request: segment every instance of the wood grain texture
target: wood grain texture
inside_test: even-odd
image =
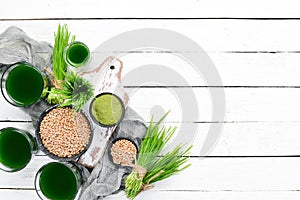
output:
[[[232,191],[242,191],[246,192],[265,191],[294,191],[299,189],[298,181],[300,177],[299,176],[298,170],[300,166],[300,158],[209,158],[203,159],[195,158],[191,158],[191,162],[192,166],[186,170],[175,176],[155,184],[155,190],[164,191]],[[2,172],[0,174],[0,188],[4,189],[17,188],[34,188],[34,177],[39,168],[44,164],[51,161],[47,156],[37,156],[30,164],[28,167],[18,173],[10,174]]]
[[[2,19],[31,18],[39,18],[74,17],[78,18],[99,17],[151,17],[184,17],[248,17],[252,18],[259,17],[299,17],[298,9],[299,7],[297,0],[279,1],[274,2],[268,1],[263,2],[256,0],[243,2],[236,0],[221,1],[215,0],[210,1],[198,0],[188,0],[184,1],[176,0],[170,0],[162,1],[156,0],[143,2],[136,0],[134,0],[129,3],[119,0],[105,0],[101,1],[93,0],[79,1],[75,3],[71,0],[59,1],[50,1],[52,0],[38,1],[32,0],[24,2],[14,0],[6,3],[3,12],[0,16]],[[40,8],[32,10],[35,12],[30,12],[26,9],[30,4]],[[9,12],[13,10],[15,12]]]
[[[64,20],[60,18],[77,18],[125,17],[132,16],[125,11],[119,12],[117,8],[104,1],[100,5],[97,1],[89,0],[80,6],[84,11],[74,15],[76,5],[63,9],[69,2],[42,1],[38,4],[44,7],[34,12],[10,12],[16,1],[8,2],[5,9],[0,14],[0,33],[13,24],[18,26],[36,40],[44,40],[53,44],[53,33],[59,22],[68,24],[71,32],[77,35],[77,39],[85,42],[93,49],[111,37],[126,31],[142,28],[161,28],[173,30],[185,35],[199,44],[210,56],[222,78],[226,97],[226,121],[216,122],[211,120],[211,100],[208,90],[213,89],[223,89],[222,85],[207,85],[204,79],[189,65],[176,57],[171,53],[148,53],[144,52],[130,53],[122,57],[124,64],[123,78],[128,76],[132,70],[144,64],[163,64],[171,67],[188,80],[188,85],[173,84],[168,87],[153,87],[153,83],[146,83],[141,87],[133,81],[125,83],[125,88],[130,96],[129,105],[149,121],[153,107],[160,105],[165,110],[172,109],[171,113],[167,120],[170,125],[188,124],[179,134],[189,133],[195,123],[199,125],[193,141],[194,147],[191,160],[192,166],[181,174],[157,184],[154,190],[143,193],[138,199],[205,199],[209,200],[238,199],[289,199],[294,200],[299,199],[299,173],[300,161],[299,138],[300,124],[298,114],[300,110],[300,67],[300,19],[268,20],[223,19],[226,17],[257,17],[299,17],[299,3],[295,1],[281,2],[266,2],[256,1],[248,2],[232,1],[220,3],[213,1],[190,1],[190,4],[173,2],[175,9],[167,8],[169,0],[158,3],[152,1],[150,5],[137,2],[134,7],[136,17],[157,17],[216,17],[220,19],[158,20],[97,19]],[[0,173],[0,197],[6,199],[16,199],[33,200],[38,199],[33,188],[34,175],[41,165],[52,161],[40,152],[24,170],[15,174]],[[0,127],[13,126],[32,130],[29,117],[20,110],[9,105],[0,97]],[[198,156],[209,127],[212,123],[224,123],[222,136],[208,158],[199,158]],[[184,93],[189,90],[194,93],[198,102],[199,118],[181,119],[181,106],[175,93]],[[28,2],[18,2],[18,9],[30,4]],[[123,193],[108,199],[125,199]],[[25,19],[25,20],[5,21],[13,18]],[[32,17],[39,20],[26,20]],[[44,20],[39,18],[50,18],[50,20]],[[145,5],[147,10],[141,9]],[[46,13],[45,10],[54,10]],[[190,12],[181,12],[186,9]]]
[[[122,81],[121,77],[123,66],[122,61],[113,57],[109,57],[104,60],[100,60],[96,61],[96,57],[94,57],[92,62],[96,63],[94,67],[92,71],[84,69],[79,74],[85,79],[90,81],[94,86],[94,91],[95,95],[106,92],[113,93],[119,88],[119,94],[115,94],[121,98],[124,103],[125,108],[127,107],[128,97],[123,88],[120,86]],[[117,126],[107,127],[98,127],[98,124],[92,122],[93,130],[93,139],[89,148],[79,159],[77,162],[87,167],[92,168],[96,166],[103,156],[108,143],[109,138],[111,137],[116,127]],[[91,110],[87,103],[82,109],[87,113]],[[114,66],[114,70],[110,70],[110,66]]]
[[[177,199],[200,200],[198,199],[207,200],[225,200],[223,199],[237,200],[244,199],[242,200],[265,199],[280,200],[284,199],[295,200],[299,199],[300,196],[298,192],[293,192],[273,191],[263,192],[259,191],[253,192],[220,191],[157,191],[148,191],[141,193],[137,200],[168,199]],[[126,199],[124,194],[120,194],[112,197],[108,198],[108,200]]]
[[[14,173],[9,173],[1,171],[0,173],[1,181],[0,188],[20,188],[25,189],[27,188],[34,189],[34,183],[35,175],[39,169],[39,168],[53,160],[49,158],[46,156],[35,156],[27,166],[22,170],[18,172]]]
[[[4,189],[0,189],[1,198],[5,199],[14,200],[21,200],[19,199],[28,200],[40,200],[40,199],[34,190],[20,190]]]
[[[274,157],[279,156],[300,156],[300,151],[299,147],[300,139],[299,133],[300,127],[300,122],[245,122],[241,123],[224,123],[223,130],[219,141],[212,151],[208,156],[211,157],[257,157],[272,156]],[[210,123],[198,123],[198,131],[192,138],[191,144],[193,144],[192,156],[199,156],[202,145],[209,129]],[[15,122],[0,122],[0,129],[6,127],[11,127],[11,126],[27,130],[34,134],[33,128],[30,122],[25,123]],[[187,124],[184,129],[180,129],[175,133],[174,138],[181,134],[192,134],[191,132],[193,128],[192,124],[188,123]],[[165,125],[171,125],[180,127],[180,123],[169,122]],[[178,144],[175,139],[168,145],[170,148]],[[45,155],[41,152],[38,152],[38,155]]]
[[[32,21],[28,20],[22,21],[0,21],[0,32],[13,25],[18,26],[34,39],[47,41],[53,44],[54,38],[54,32],[57,28],[58,23],[67,23],[70,31],[76,35],[78,40],[85,42],[92,50],[96,48],[101,43],[114,36],[127,31],[144,28],[161,28],[175,31],[182,34],[196,42],[207,52],[242,52],[246,51],[252,53],[260,52],[263,53],[288,53],[299,52],[300,37],[298,37],[300,33],[300,20],[245,20],[223,19],[206,19],[184,20],[129,20],[125,19],[115,20],[94,20],[44,20]]]
[[[152,191],[147,191],[140,194],[135,200],[142,200],[165,199],[183,199],[196,200],[200,199],[207,200],[222,200],[226,199],[237,200],[244,199],[242,200],[265,199],[280,200],[285,199],[294,200],[298,200],[300,196],[299,192],[293,191],[286,192],[284,191],[259,191],[253,192],[231,191],[164,191],[150,190]],[[0,189],[1,197],[6,198],[12,200],[39,200],[39,199],[34,190],[16,190]],[[125,193],[119,193],[121,194],[114,195],[106,199],[108,200],[126,200]]]
[[[93,50],[100,44],[109,38],[122,32],[140,28],[152,27],[155,28],[163,28],[177,31],[185,35],[201,45],[211,58],[215,65],[223,81],[223,85],[228,86],[299,86],[300,84],[297,75],[299,72],[299,44],[300,24],[298,20],[286,21],[254,21],[224,20],[186,20],[182,21],[166,20],[159,20],[155,21],[147,20],[105,20],[83,21],[78,20],[60,21],[42,20],[44,21],[18,21],[14,23],[10,22],[0,22],[1,32],[11,25],[16,25],[20,27],[33,38],[37,40],[44,40],[53,44],[53,34],[59,21],[68,23],[70,30],[77,35],[77,38],[87,43]],[[171,66],[185,77],[189,79],[189,84],[195,86],[206,85],[197,73],[193,73],[193,68],[174,56],[167,54],[157,54],[141,53],[139,54],[130,54],[123,57],[124,67],[124,75],[136,67],[146,63],[161,63],[167,66]],[[293,38],[293,42],[289,41],[289,38]],[[200,27],[196,29],[193,27]],[[281,29],[285,30],[283,33]]]
[[[298,113],[300,113],[300,106],[298,102],[300,101],[300,89],[296,88],[225,88],[226,102],[226,117],[225,121],[232,122],[232,121],[237,122],[249,121],[256,122],[262,121],[267,122],[284,122],[299,121]],[[149,120],[151,117],[151,109],[158,105],[166,111],[171,109],[172,111],[167,119],[172,122],[210,122],[212,109],[211,105],[211,101],[208,88],[142,88],[128,92],[130,101],[128,105],[140,114],[145,120]],[[187,93],[195,94],[195,100],[197,101],[197,105],[193,105],[196,109],[198,105],[199,119],[188,117],[185,119],[181,119],[181,109],[189,105],[181,105],[177,95]],[[17,108],[14,107],[5,102],[3,98],[1,98],[0,103],[4,106],[0,115],[0,120],[30,120],[30,117]],[[223,90],[223,88],[213,88],[216,90]],[[148,101],[150,97],[152,101]]]

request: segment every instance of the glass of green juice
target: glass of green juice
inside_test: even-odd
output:
[[[89,61],[90,57],[90,51],[87,45],[81,42],[77,41],[70,43],[66,48],[64,52],[64,58],[67,64],[73,67],[80,67],[84,65]]]
[[[78,168],[72,163],[68,162],[64,163],[56,162],[52,162],[47,164],[40,168],[36,175],[35,180],[35,189],[40,199],[45,200],[74,200],[79,192],[82,182],[82,178]]]
[[[20,170],[24,168],[30,161],[32,157],[37,151],[37,144],[35,138],[27,131],[11,127],[7,127],[0,130],[0,169],[1,169],[7,172],[15,172]]]
[[[44,78],[41,72],[30,64],[26,63],[18,63],[13,65],[6,69],[2,76],[1,81],[1,91],[5,99],[11,104],[15,106],[24,107],[32,105],[41,99],[43,93],[44,87]]]

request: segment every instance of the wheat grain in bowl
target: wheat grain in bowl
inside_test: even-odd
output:
[[[137,153],[137,148],[136,146],[131,140],[123,138],[119,138],[114,141],[110,149],[110,152],[113,163],[120,165],[127,166],[128,166],[132,165],[135,161]]]
[[[91,129],[90,124],[88,120],[85,115],[81,112],[76,112],[70,107],[56,107],[48,112],[43,117],[40,123],[39,130],[39,135],[40,141],[45,149],[50,153],[60,158],[71,158],[83,152],[86,148],[90,141],[91,137]]]

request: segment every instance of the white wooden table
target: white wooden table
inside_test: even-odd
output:
[[[200,118],[187,121],[180,118],[180,108],[170,92],[174,86],[165,88],[149,87],[136,88],[136,93],[131,98],[130,105],[148,121],[152,107],[161,101],[163,107],[173,109],[167,122],[178,125],[183,123],[200,125],[194,141],[193,155],[191,159],[192,166],[177,176],[156,184],[153,190],[142,193],[138,199],[200,199],[211,200],[270,199],[275,200],[284,199],[295,200],[300,198],[300,72],[300,16],[299,12],[300,4],[295,1],[270,2],[252,1],[215,1],[189,0],[182,2],[171,0],[162,1],[156,0],[145,2],[135,0],[129,6],[126,1],[106,1],[88,0],[75,3],[71,1],[53,1],[49,0],[39,1],[30,0],[24,1],[10,0],[3,4],[0,14],[0,33],[12,25],[20,27],[31,37],[39,41],[47,41],[53,44],[53,33],[59,23],[67,23],[72,33],[76,34],[78,40],[83,41],[92,49],[113,36],[126,31],[143,28],[163,28],[181,33],[198,43],[208,54],[213,61],[223,81],[224,86],[218,86],[226,92],[226,119],[222,121],[211,121],[210,99],[207,90],[217,86],[205,85],[198,76],[190,74],[191,85],[199,104]],[[40,152],[22,172],[11,174],[0,172],[0,200],[34,200],[38,198],[34,190],[34,176],[39,167],[51,160]],[[11,106],[0,97],[0,128],[11,126],[33,130],[29,117],[18,109]],[[212,123],[223,123],[223,131],[220,139],[210,154],[204,159],[198,156],[208,128]],[[124,77],[135,65],[135,60],[151,59],[148,54],[132,54],[124,58]],[[166,59],[168,55],[155,55],[158,63]],[[170,65],[180,67],[177,61],[170,59]],[[184,91],[192,88],[175,85],[180,90]],[[110,199],[125,199],[124,193]],[[154,98],[160,94],[166,94],[159,98]]]

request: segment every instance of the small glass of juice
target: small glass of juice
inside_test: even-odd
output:
[[[41,99],[42,94],[44,89],[44,78],[41,72],[37,69],[31,65],[27,63],[18,63],[11,66],[3,73],[1,80],[1,91],[5,99],[11,104],[15,106],[25,107],[32,105]]]
[[[35,138],[27,131],[11,127],[8,127],[0,130],[0,169],[9,172],[15,172],[20,170],[24,168],[30,161],[32,157],[37,151],[37,144]]]
[[[80,67],[84,65],[89,61],[90,57],[90,51],[87,45],[81,42],[77,41],[70,43],[66,48],[64,52],[64,56],[65,62],[69,65],[73,67]]]
[[[78,168],[72,163],[66,163],[52,162],[47,164],[40,168],[36,175],[35,180],[35,189],[40,199],[45,200],[74,200],[79,192],[80,187],[82,183],[82,178]]]

